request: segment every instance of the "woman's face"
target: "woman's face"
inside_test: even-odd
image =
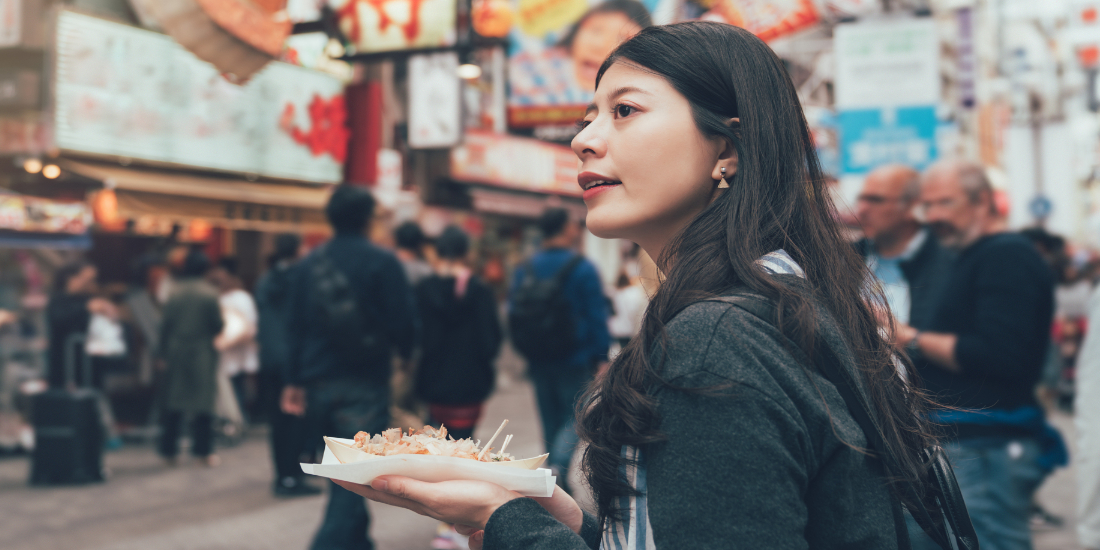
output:
[[[641,31],[641,27],[626,15],[620,12],[597,12],[586,17],[577,30],[571,46],[571,55],[574,60],[576,80],[583,90],[591,90],[595,88],[595,83],[599,68],[605,60],[619,44]]]
[[[695,124],[689,102],[662,77],[625,62],[616,62],[605,72],[585,119],[585,126],[572,142],[572,148],[582,162],[578,182],[585,189],[584,199],[588,207],[587,228],[601,238],[624,238],[639,244],[656,259],[667,241],[707,206],[714,195],[722,167],[727,167],[727,175],[732,176],[736,169],[736,157],[724,139],[704,137]]]

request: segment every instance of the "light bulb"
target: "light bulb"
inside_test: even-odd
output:
[[[48,179],[54,179],[58,178],[61,174],[61,169],[56,165],[51,164],[45,166],[42,170],[42,175]]]
[[[479,78],[482,73],[481,67],[475,64],[463,64],[457,67],[456,73],[459,78],[467,80],[471,80]]]
[[[35,174],[42,170],[43,166],[42,162],[36,158],[29,158],[23,162],[23,167],[25,171],[31,174]]]

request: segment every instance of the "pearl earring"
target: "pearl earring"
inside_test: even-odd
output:
[[[726,181],[725,176],[726,168],[722,166],[721,171],[722,177],[718,186],[716,186],[720,189],[727,189],[730,187],[728,182]]]

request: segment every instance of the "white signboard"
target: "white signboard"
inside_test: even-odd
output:
[[[835,86],[836,90],[836,105],[839,109],[937,104],[940,100],[939,43],[935,22],[929,18],[891,21],[876,21],[837,25],[834,37],[836,64]]]
[[[461,118],[460,83],[457,73],[458,55],[453,52],[410,56],[408,63],[409,123],[409,145],[414,148],[446,148],[457,144],[462,137]]]
[[[55,138],[57,147],[67,150],[172,163],[211,169],[327,183],[340,182],[347,138],[342,82],[324,74],[282,63],[270,63],[245,86],[230,84],[212,65],[200,60],[165,35],[62,10],[58,20],[55,104]]]
[[[22,38],[22,4],[23,0],[0,0],[0,47],[12,47],[20,45]]]

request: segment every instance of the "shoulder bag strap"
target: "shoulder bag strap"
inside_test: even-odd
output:
[[[940,501],[939,516],[947,519],[947,525],[933,518],[916,488],[910,481],[900,488],[919,509],[909,511],[922,529],[944,550],[954,550],[953,540],[959,550],[978,550],[977,538],[950,465],[939,446],[923,451],[922,456],[929,465],[929,475],[937,490],[935,497]],[[885,466],[890,457],[879,428],[866,401],[855,389],[852,381],[834,350],[822,338],[815,341],[814,360],[824,376],[834,385],[844,400],[850,413],[864,433],[869,446]],[[775,303],[758,294],[740,293],[732,296],[720,297],[714,299],[739,307],[778,328],[778,318]],[[891,498],[899,549],[910,549],[908,532],[898,499]]]

